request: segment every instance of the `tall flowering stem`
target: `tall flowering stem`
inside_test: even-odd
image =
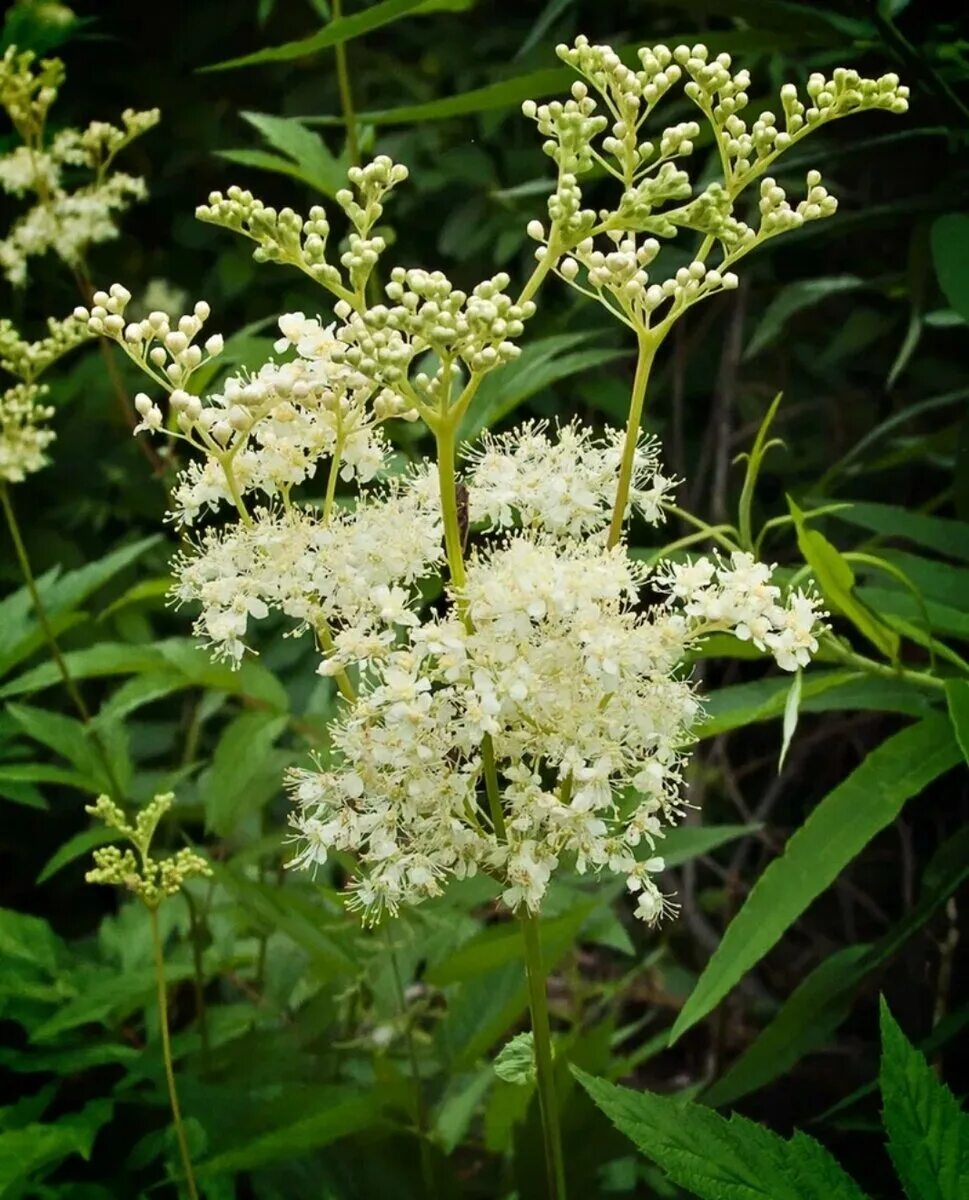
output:
[[[549,1196],[551,1200],[566,1200],[566,1182],[547,999],[546,975],[542,954],[538,919],[524,908],[520,914],[523,939],[536,1067],[536,1078],[543,1134]]]
[[[162,1042],[162,1051],[169,1101],[187,1190],[191,1200],[199,1200],[177,1089],[171,1045],[163,950],[159,928],[157,908],[150,908],[149,912],[160,1031]]]
[[[177,1089],[171,1043],[163,948],[158,919],[158,909],[164,901],[182,891],[186,881],[193,877],[211,877],[211,867],[191,849],[183,848],[170,857],[159,859],[152,854],[152,841],[159,824],[172,805],[174,797],[170,792],[158,795],[130,821],[120,806],[104,794],[85,810],[116,831],[128,846],[123,850],[114,844],[94,851],[94,866],[86,875],[86,882],[119,886],[134,894],[147,910],[149,917],[163,1062],[169,1100],[185,1185],[191,1200],[199,1200]]]
[[[637,340],[638,345],[637,362],[630,402],[616,494],[607,543],[610,548],[618,545],[622,537],[624,521],[629,505],[630,490],[634,469],[637,446],[639,441],[645,398],[651,368],[661,339],[644,331],[640,331]]]

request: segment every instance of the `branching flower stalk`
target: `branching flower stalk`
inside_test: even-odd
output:
[[[164,901],[182,891],[187,880],[194,877],[210,877],[213,871],[204,858],[186,847],[166,859],[152,857],[151,844],[160,821],[172,806],[174,796],[167,793],[158,795],[130,822],[119,805],[104,794],[85,810],[119,833],[132,848],[121,849],[113,845],[97,849],[93,854],[95,865],[86,875],[86,882],[119,886],[134,894],[147,910],[150,924],[162,1051],[169,1100],[185,1184],[190,1200],[199,1199],[178,1096],[171,1044],[163,946],[159,928],[158,909]]]
[[[16,514],[11,488],[48,464],[47,449],[56,436],[47,423],[54,414],[54,409],[43,403],[48,390],[40,377],[65,355],[91,338],[86,323],[73,316],[60,320],[48,318],[46,336],[33,342],[24,339],[8,319],[0,318],[0,369],[16,381],[0,394],[0,504],[22,576],[44,640],[73,706],[84,723],[105,773],[105,778],[114,795],[120,796],[119,787],[107,748],[91,721],[91,715],[78,684],[71,674],[39,590]]]
[[[581,75],[565,102],[524,105],[557,168],[546,220],[529,222],[537,265],[516,298],[503,272],[464,292],[435,269],[393,267],[380,304],[368,302],[386,243],[376,230],[389,197],[408,171],[384,156],[349,170],[350,187],[336,194],[350,232],[335,262],[329,251],[330,220],[323,208],[275,210],[239,187],[213,194],[196,215],[252,240],[255,259],[296,267],[332,296],[335,322],[284,313],[274,356],[257,370],[230,375],[206,398],[193,394],[193,372],[223,349],[218,334],[199,343],[210,311],[203,301],[178,321],[159,312],[130,322],[127,289],[115,284],[76,316],[120,346],[169,400],[137,396],[142,430],[171,433],[200,455],[176,481],[172,517],[192,538],[176,567],[175,599],[201,606],[195,632],[234,665],[246,654],[249,625],[276,611],[316,639],[322,675],[335,678],[342,696],[325,754],[291,776],[296,867],[319,868],[332,851],[352,852],[360,866],[346,899],[369,922],[441,893],[449,879],[488,873],[522,926],[551,1198],[565,1200],[565,1181],[539,924],[543,900],[557,870],[619,874],[635,899],[635,916],[652,925],[676,907],[657,885],[664,829],[683,814],[682,778],[700,705],[684,661],[711,632],[731,632],[794,672],[816,653],[823,614],[813,593],[781,588],[754,554],[748,490],[739,530],[685,514],[696,530],[673,547],[710,539],[727,551],[693,559],[660,555],[650,566],[629,556],[625,533],[632,515],[655,526],[672,510],[676,482],[661,473],[656,445],[640,433],[650,368],[671,327],[692,305],[738,286],[734,266],[765,241],[835,212],[836,202],[810,170],[803,199],[793,203],[769,171],[786,150],[835,118],[871,109],[904,112],[908,93],[893,74],[870,81],[847,69],[810,77],[803,100],[793,84],[780,91],[781,120],[768,111],[746,124],[748,74],[701,46],[643,48],[632,70],[609,48],[580,39],[557,53]],[[580,424],[531,424],[461,447],[461,424],[487,375],[516,358],[542,284],[552,274],[605,306],[637,339],[637,363],[626,428],[597,432]],[[682,163],[693,153],[699,123],[684,121],[646,139],[644,126],[659,102],[678,82],[712,128],[722,177],[696,192]],[[394,474],[385,426],[390,419],[421,420],[435,438],[434,460]],[[610,208],[587,208],[579,180],[598,165],[619,191]],[[666,246],[684,231],[701,242],[688,265],[665,271]],[[444,600],[429,608],[418,584],[441,576]],[[357,486],[353,508],[336,504],[337,481]],[[760,191],[746,212],[745,190],[756,182]]]

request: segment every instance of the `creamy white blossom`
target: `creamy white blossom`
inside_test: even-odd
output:
[[[111,170],[116,156],[125,146],[159,122],[159,110],[123,111],[120,127],[95,120],[85,129],[63,129],[48,139],[46,127],[48,113],[64,76],[63,64],[57,59],[36,60],[34,55],[11,46],[0,60],[0,102],[22,143],[0,157],[0,189],[17,198],[30,198],[30,206],[17,217],[5,237],[0,240],[0,269],[14,286],[25,284],[29,259],[54,251],[66,264],[76,268],[88,247],[117,237],[117,216],[146,193],[143,179]]]

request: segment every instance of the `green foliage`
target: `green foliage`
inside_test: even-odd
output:
[[[613,1124],[634,1141],[641,1151],[661,1165],[672,1180],[703,1200],[751,1200],[762,1195],[777,1200],[821,1200],[825,1196],[855,1200],[864,1200],[864,1194],[819,1142],[799,1131],[788,1141],[737,1115],[727,1120],[704,1106],[622,1088],[575,1069],[575,1075]],[[969,1115],[961,1111],[950,1090],[938,1081],[924,1057],[907,1041],[882,998],[881,1003],[882,1054],[880,1080],[888,1148],[909,1200],[957,1200],[969,1183]]]
[[[969,753],[969,424],[964,369],[968,74],[963,31],[926,6],[708,0],[599,6],[388,2],[195,4],[145,35],[143,11],[111,2],[84,16],[62,4],[19,0],[4,13],[3,41],[67,59],[59,121],[160,104],[163,123],[127,154],[151,193],[116,240],[94,248],[84,267],[97,284],[121,276],[165,290],[205,296],[225,319],[225,352],[192,376],[193,389],[217,392],[228,370],[256,369],[272,351],[274,313],[330,311],[312,279],[254,269],[247,248],[205,235],[185,214],[229,176],[303,212],[342,188],[350,155],[337,60],[347,61],[361,155],[389,154],[411,166],[413,185],[378,229],[400,263],[452,267],[460,288],[501,270],[523,280],[532,266],[524,226],[552,189],[519,105],[565,95],[575,76],[548,53],[583,29],[634,68],[639,44],[699,40],[748,60],[763,84],[747,111],[760,111],[777,82],[853,60],[913,83],[913,112],[889,132],[872,117],[818,134],[816,158],[793,149],[776,170],[792,196],[815,165],[834,179],[843,209],[745,262],[742,294],[690,314],[655,363],[645,415],[669,474],[686,478],[663,528],[630,533],[643,561],[751,544],[785,579],[823,591],[833,627],[808,670],[778,676],[753,644],[714,638],[697,656],[704,710],[689,788],[690,818],[656,845],[680,917],[644,934],[623,891],[569,873],[541,917],[570,1196],[817,1200],[895,1194],[869,1099],[877,1048],[869,1000],[883,986],[899,1012],[927,1018],[922,1058],[883,1009],[882,1101],[890,1156],[910,1200],[955,1200],[966,1192],[966,1118],[934,1073],[963,1057],[968,1016],[959,953],[968,863],[964,759]],[[288,870],[286,768],[332,754],[326,728],[339,701],[305,641],[266,636],[235,672],[186,637],[188,616],[166,606],[176,530],[157,535],[171,471],[141,459],[99,348],[82,346],[50,368],[54,461],[13,495],[45,608],[90,719],[75,709],[6,542],[0,561],[0,789],[3,904],[0,914],[0,1195],[60,1200],[177,1195],[183,1174],[169,1116],[150,935],[136,900],[82,884],[93,853],[112,836],[83,811],[94,794],[119,786],[132,810],[171,790],[179,797],[156,831],[159,854],[199,847],[214,869],[159,909],[175,1064],[192,1156],[205,1200],[424,1198],[427,1161],[439,1195],[506,1200],[542,1195],[541,1138],[519,930],[500,916],[493,884],[476,876],[387,929],[362,929],[341,903],[350,860],[336,854],[312,876]],[[521,419],[623,421],[634,368],[628,350],[599,308],[550,279],[518,360],[487,376],[460,429],[467,441]],[[41,262],[30,290],[5,290],[0,306],[26,338],[43,338],[45,314],[87,302],[62,264]],[[386,427],[401,469],[424,453],[421,429],[401,422]],[[718,148],[705,128],[696,140],[697,179],[719,176]],[[599,163],[582,181],[596,210],[612,181]],[[114,354],[124,402],[141,386],[131,363]],[[333,257],[346,251],[349,226],[334,207]],[[716,513],[712,536],[681,513]],[[607,1081],[632,1078],[659,1094],[632,1092]],[[742,1101],[745,1117],[714,1112]]]

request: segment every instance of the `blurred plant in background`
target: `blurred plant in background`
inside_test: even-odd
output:
[[[119,101],[165,108],[145,162],[153,188],[118,240],[89,249],[95,278],[164,279],[169,295],[138,308],[112,289],[122,327],[142,324],[147,365],[163,375],[137,403],[143,424],[208,445],[194,465],[178,439],[153,474],[137,462],[97,355],[78,355],[44,377],[59,439],[46,470],[16,484],[35,580],[72,679],[84,682],[89,721],[62,713],[29,595],[23,588],[0,603],[0,789],[6,814],[2,1185],[28,1194],[100,1198],[185,1188],[179,1141],[166,1131],[166,1058],[155,1016],[161,995],[170,1011],[186,1145],[203,1195],[542,1195],[544,1179],[535,1042],[518,1031],[529,1002],[519,938],[499,896],[508,887],[479,871],[389,922],[363,929],[339,895],[359,866],[341,845],[312,873],[285,871],[288,802],[279,781],[317,750],[327,771],[362,641],[344,644],[340,615],[378,644],[393,615],[446,625],[449,602],[432,573],[374,606],[349,573],[339,597],[327,597],[328,670],[301,640],[280,636],[321,611],[318,580],[297,598],[276,562],[277,529],[254,595],[244,574],[220,595],[207,534],[179,570],[183,599],[209,593],[203,617],[239,668],[211,662],[166,609],[172,546],[156,534],[167,490],[181,519],[239,518],[217,535],[245,542],[246,526],[217,459],[231,457],[247,515],[291,504],[312,558],[323,530],[351,561],[370,543],[370,572],[422,539],[440,575],[433,477],[417,488],[442,393],[461,397],[475,366],[448,384],[439,353],[422,350],[407,371],[433,421],[401,420],[420,408],[381,400],[379,421],[340,430],[332,397],[310,412],[297,396],[295,442],[274,422],[272,390],[289,376],[322,397],[320,349],[330,344],[313,256],[296,272],[254,272],[246,247],[217,241],[185,217],[234,162],[258,225],[304,189],[308,236],[350,273],[339,320],[356,331],[349,351],[373,329],[382,286],[400,287],[398,303],[448,260],[451,292],[472,297],[477,280],[528,275],[548,247],[557,213],[524,231],[547,184],[517,110],[530,96],[554,143],[591,93],[553,108],[572,71],[547,65],[547,45],[590,31],[570,53],[594,77],[603,64],[590,57],[601,40],[617,47],[614,74],[677,67],[696,91],[666,93],[673,138],[655,138],[655,154],[683,152],[688,146],[701,199],[674,245],[649,206],[630,121],[571,174],[594,228],[622,178],[626,230],[638,219],[635,247],[606,232],[591,247],[577,239],[550,258],[571,288],[544,286],[518,355],[483,376],[454,433],[457,538],[475,567],[489,572],[500,538],[556,513],[571,537],[592,538],[612,516],[604,482],[622,457],[622,442],[602,429],[626,421],[630,387],[645,390],[643,342],[678,304],[662,353],[651,363],[643,436],[626,439],[633,516],[623,533],[631,572],[658,582],[705,552],[709,582],[730,554],[780,560],[772,576],[784,594],[819,592],[831,625],[804,675],[762,675],[767,643],[713,634],[685,663],[706,696],[686,774],[686,822],[668,830],[656,887],[675,894],[681,916],[645,937],[624,898],[622,878],[591,883],[561,862],[546,882],[535,920],[546,973],[565,1172],[572,1195],[719,1195],[718,1172],[747,1171],[771,1196],[860,1193],[816,1142],[772,1136],[764,1126],[727,1124],[712,1110],[732,1104],[783,1134],[817,1119],[813,1132],[872,1195],[897,1187],[869,1101],[877,1054],[873,997],[881,986],[936,1068],[955,1073],[965,1004],[956,894],[968,871],[964,775],[946,774],[966,753],[966,383],[955,354],[969,311],[961,266],[965,172],[965,35],[907,4],[636,6],[557,1],[531,11],[393,1],[350,8],[272,2],[234,10],[198,5],[148,46],[121,5],[93,23],[61,6],[20,1],[5,14],[6,44],[60,51],[85,86],[66,89],[56,112],[117,112]],[[155,838],[175,848],[205,840],[213,874],[157,910],[161,960],[138,905],[98,903],[81,885],[89,853],[111,832],[87,823],[73,797],[105,792],[138,806],[178,794]],[[932,1090],[928,1067],[882,1024],[890,1091],[884,1094],[890,1154],[911,1195],[955,1197],[964,1186],[958,1110]],[[913,84],[914,113],[890,132],[863,117],[854,141],[821,128],[810,157],[777,140],[825,96],[859,86],[835,69],[850,53],[892,107],[893,70]],[[592,1103],[630,1128],[602,1080],[634,1085],[628,1116],[710,1149],[703,1179],[680,1171],[674,1145],[634,1136],[651,1161],[639,1158]],[[783,91],[780,116],[742,131],[726,110],[747,87],[721,55],[744,56],[765,93],[813,72],[823,81],[798,97]],[[408,188],[396,188],[392,228],[367,200],[338,195],[350,168],[381,154],[412,167]],[[77,304],[53,257],[35,259],[30,290],[9,293],[16,329]],[[729,264],[709,261],[718,234],[787,228],[746,262],[722,301]],[[755,163],[784,148],[754,218],[727,212],[726,191]],[[797,220],[795,196],[810,169],[841,195],[838,221]],[[178,294],[206,294],[226,339],[180,328]],[[700,38],[682,60],[638,60],[634,47]],[[406,496],[414,511],[367,526],[381,496]],[[311,470],[342,434],[345,477]],[[395,278],[380,259],[419,264],[419,276]],[[563,220],[575,204],[573,184],[555,188]],[[832,201],[819,191],[799,216],[823,215]],[[628,361],[624,320],[636,329],[637,369]],[[234,405],[259,421],[247,432],[228,418]],[[143,385],[123,362],[122,397]],[[652,262],[639,262],[646,241],[662,244]],[[685,574],[682,590],[693,597],[698,579]]]

